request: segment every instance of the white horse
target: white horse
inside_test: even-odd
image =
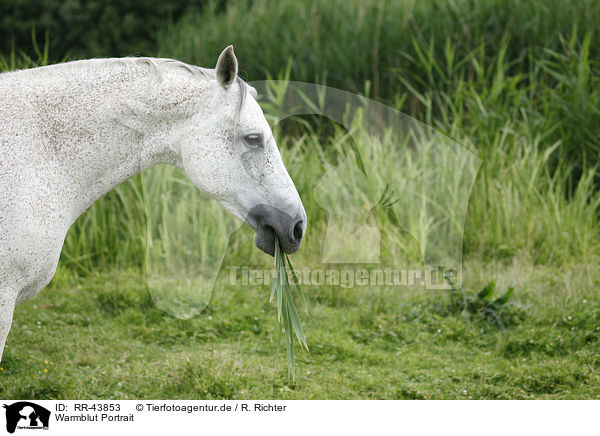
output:
[[[86,60],[21,71],[0,74],[0,359],[17,304],[36,295],[53,278],[66,233],[74,221],[97,199],[125,180],[158,163],[168,163],[182,168],[193,184],[254,229],[256,246],[273,256],[275,235],[279,237],[284,252],[291,253],[298,249],[306,229],[306,216],[300,197],[284,166],[270,128],[256,100],[256,91],[237,76],[238,62],[230,45],[219,56],[215,70],[200,68],[169,59],[135,58]]]

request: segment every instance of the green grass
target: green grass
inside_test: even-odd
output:
[[[222,13],[215,2],[200,13],[190,14],[162,33],[158,46],[160,55],[184,60],[197,65],[213,66],[223,47],[233,43],[240,62],[240,73],[253,81],[275,76],[290,62],[290,79],[324,84],[367,95],[449,132],[448,124],[455,120],[463,132],[468,132],[478,149],[489,149],[493,144],[488,136],[505,127],[506,120],[517,124],[532,137],[542,137],[546,146],[562,141],[555,157],[596,164],[600,148],[600,35],[597,24],[600,19],[600,3],[594,0],[552,0],[541,3],[536,0],[432,0],[428,1],[364,0],[283,0],[274,5],[268,0],[228,2],[226,13]]]
[[[61,268],[48,290],[18,307],[2,365],[0,395],[5,398],[289,398],[438,398],[600,398],[600,305],[597,289],[600,278],[597,266],[567,266],[563,269],[536,267],[519,262],[508,264],[468,264],[472,286],[480,289],[488,278],[496,275],[501,289],[507,281],[516,284],[515,300],[521,305],[512,309],[511,320],[503,330],[484,318],[454,311],[449,294],[432,291],[362,288],[344,290],[330,287],[305,287],[310,316],[303,322],[310,351],[296,354],[296,384],[289,384],[283,344],[277,342],[276,307],[269,303],[269,287],[228,287],[220,289],[203,315],[187,320],[176,319],[155,308],[136,271],[116,271],[79,279]]]
[[[281,325],[281,333],[286,347],[288,367],[288,378],[295,382],[295,337],[303,348],[308,352],[308,347],[298,314],[292,293],[292,288],[295,289],[305,311],[307,312],[306,300],[299,283],[299,279],[287,255],[282,250],[278,239],[275,235],[275,249],[274,256],[275,264],[274,268],[275,274],[269,301],[273,301],[273,298],[276,294],[277,312],[277,317],[278,321]]]

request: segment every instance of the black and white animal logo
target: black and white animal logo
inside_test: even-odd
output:
[[[22,401],[7,405],[2,405],[6,410],[6,428],[9,433],[14,433],[16,428],[23,429],[48,429],[50,416],[51,412],[43,407],[31,402]]]

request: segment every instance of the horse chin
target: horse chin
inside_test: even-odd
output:
[[[260,226],[256,231],[254,240],[256,247],[270,256],[274,256],[275,242],[274,232],[272,228],[267,226]]]

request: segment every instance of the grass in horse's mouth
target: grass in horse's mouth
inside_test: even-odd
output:
[[[308,348],[293,298],[291,287],[295,287],[302,305],[308,315],[308,311],[305,298],[300,286],[299,281],[288,256],[281,248],[278,238],[275,235],[275,275],[270,297],[270,302],[277,293],[277,304],[278,318],[286,345],[288,365],[288,378],[295,380],[294,334],[294,332],[300,344],[308,350]],[[289,267],[292,282],[290,284],[287,268]]]

